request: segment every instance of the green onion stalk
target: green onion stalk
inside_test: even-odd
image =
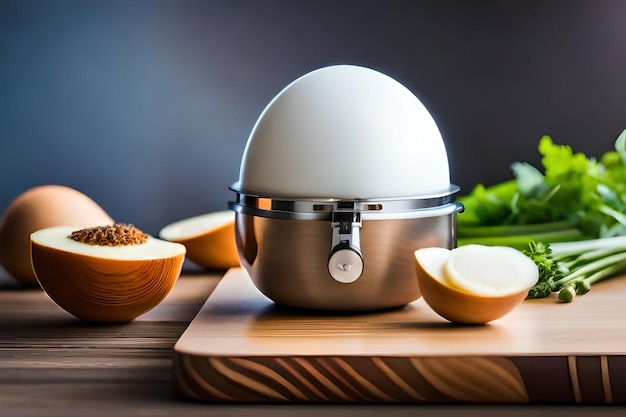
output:
[[[560,242],[548,244],[532,241],[523,252],[533,260],[539,269],[539,279],[537,283],[529,292],[527,298],[543,298],[554,292],[558,292],[558,299],[563,302],[571,302],[578,295],[583,295],[590,291],[592,285],[604,279],[626,272],[626,236],[612,237],[569,242]]]

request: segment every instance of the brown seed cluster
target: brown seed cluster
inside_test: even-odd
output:
[[[120,246],[135,245],[145,243],[149,236],[131,224],[113,224],[115,225],[100,226],[83,229],[72,232],[68,237],[76,241],[92,245],[107,246]]]

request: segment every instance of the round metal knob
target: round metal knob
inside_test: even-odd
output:
[[[330,274],[335,280],[341,283],[351,283],[360,277],[363,271],[364,265],[362,256],[355,250],[351,248],[344,248],[333,252],[329,258],[328,267]]]

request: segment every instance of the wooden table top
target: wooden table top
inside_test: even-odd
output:
[[[172,365],[173,347],[221,279],[222,272],[206,272],[187,268],[184,272],[173,291],[159,306],[129,324],[95,325],[80,322],[54,304],[40,289],[24,289],[0,268],[0,416],[95,416],[99,415],[140,416],[269,416],[276,417],[298,415],[302,417],[317,415],[321,412],[329,416],[378,416],[382,413],[391,416],[415,415],[446,416],[451,415],[510,416],[533,415],[549,413],[553,416],[583,416],[592,411],[599,416],[623,416],[624,409],[616,407],[478,405],[474,406],[402,405],[377,406],[365,405],[244,405],[208,404],[189,402],[174,397],[172,386]]]

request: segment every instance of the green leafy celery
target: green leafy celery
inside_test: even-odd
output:
[[[549,136],[544,136],[539,140],[538,150],[542,157],[543,172],[527,163],[516,162],[511,165],[513,179],[489,187],[479,184],[467,195],[459,199],[466,207],[465,213],[459,216],[457,228],[460,244],[492,242],[524,249],[531,240],[553,242],[613,236],[626,235],[626,152],[626,129],[615,140],[615,149],[604,154],[599,161],[580,153],[573,153],[571,146],[555,144]]]

